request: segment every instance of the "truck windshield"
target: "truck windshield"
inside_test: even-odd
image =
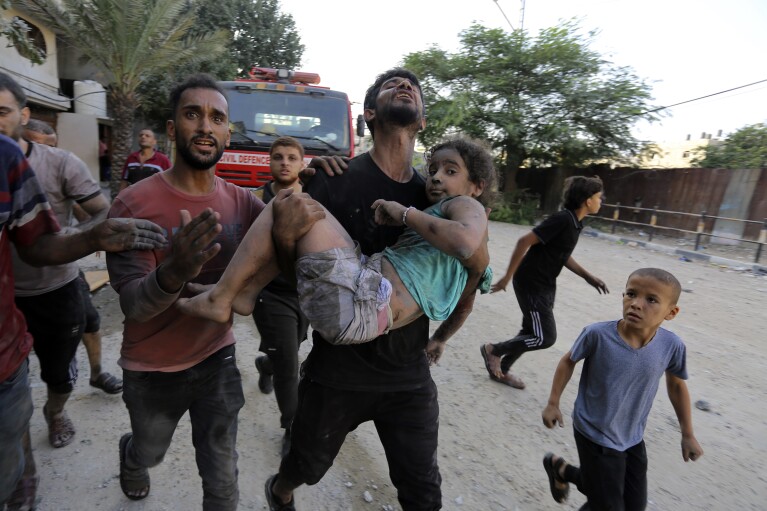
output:
[[[276,137],[283,136],[291,136],[299,139],[309,153],[318,154],[348,154],[350,149],[350,124],[347,102],[340,98],[327,96],[321,93],[303,93],[258,89],[229,90],[228,94],[231,126],[232,131],[231,148],[268,148]]]

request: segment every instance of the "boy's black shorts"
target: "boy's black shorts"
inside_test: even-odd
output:
[[[54,393],[70,393],[77,378],[77,371],[75,354],[83,332],[85,323],[85,311],[80,279],[76,279],[60,288],[41,295],[29,297],[15,297],[16,304],[25,316],[28,331],[32,334],[34,341],[34,350],[39,360],[41,369],[41,378]]]

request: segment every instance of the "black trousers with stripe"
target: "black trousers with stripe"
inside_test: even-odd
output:
[[[505,374],[524,352],[549,348],[555,343],[557,335],[556,326],[553,310],[555,298],[555,288],[544,292],[532,292],[513,279],[513,287],[520,308],[523,315],[522,328],[514,338],[493,345],[493,354],[502,357],[501,366],[502,370]]]

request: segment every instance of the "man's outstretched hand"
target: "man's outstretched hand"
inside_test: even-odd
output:
[[[150,221],[142,219],[120,218],[111,218],[94,225],[89,234],[94,240],[99,249],[108,252],[118,252],[128,250],[143,250],[161,248],[168,243],[162,228]]]

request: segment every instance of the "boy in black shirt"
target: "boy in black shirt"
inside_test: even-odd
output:
[[[583,278],[601,294],[609,292],[604,282],[581,267],[571,256],[583,227],[581,221],[589,214],[596,214],[601,207],[603,184],[599,177],[572,176],[566,180],[563,193],[563,210],[552,215],[519,239],[512,255],[505,275],[493,285],[492,292],[504,291],[511,280],[523,317],[522,328],[513,339],[494,344],[489,343],[481,345],[480,350],[491,379],[522,390],[525,386],[521,378],[509,372],[510,368],[524,352],[549,348],[556,340],[556,327],[553,311],[556,287],[556,279],[564,266]]]
[[[280,275],[265,287],[257,299],[253,315],[261,339],[259,350],[266,354],[256,357],[255,365],[259,373],[258,386],[262,393],[268,394],[274,391],[280,413],[280,423],[285,432],[282,441],[281,455],[285,455],[289,449],[290,429],[297,405],[299,359],[298,354],[300,345],[306,338],[309,322],[300,309],[295,283]],[[265,203],[270,202],[281,189],[291,188],[296,192],[303,191],[299,175],[304,166],[304,149],[298,141],[291,137],[281,137],[274,140],[270,148],[270,169],[273,180],[253,192]]]

